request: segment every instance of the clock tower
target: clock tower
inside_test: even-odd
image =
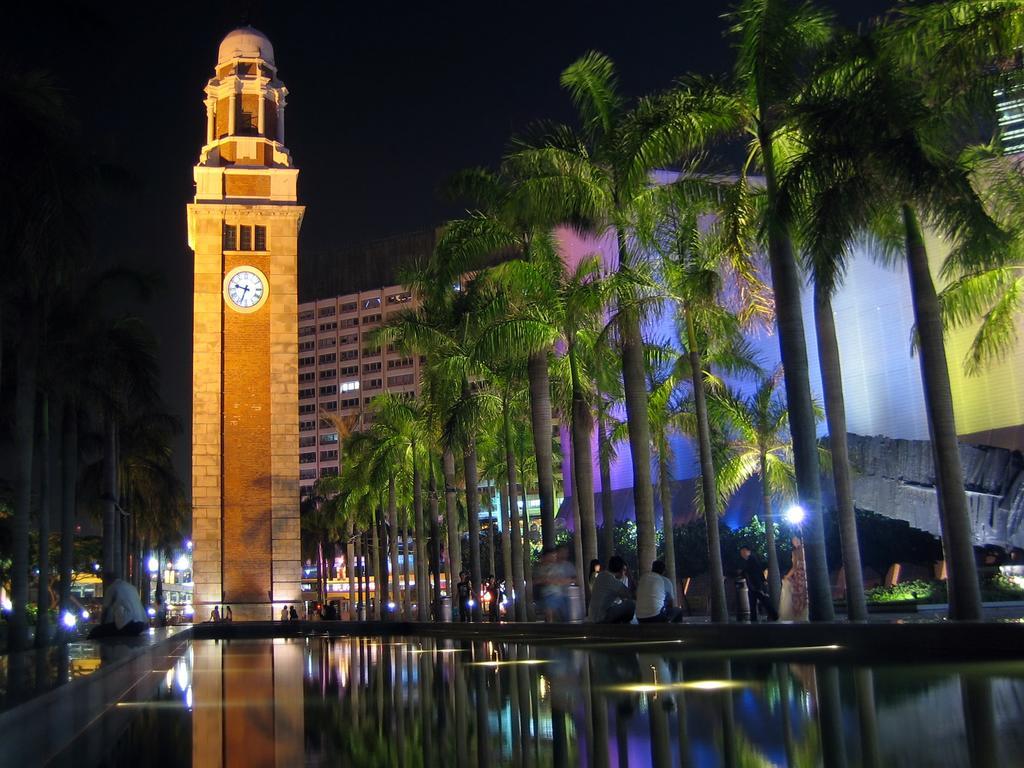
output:
[[[299,603],[301,578],[299,512],[297,394],[297,246],[304,208],[296,202],[297,170],[285,145],[286,87],[279,81],[272,45],[264,34],[247,26],[230,32],[220,44],[215,72],[206,87],[206,139],[194,172],[196,199],[187,206],[188,241],[194,255],[193,400],[192,423],[192,520],[194,603],[197,620],[205,619],[216,605],[230,605],[235,619],[272,620],[285,604]]]

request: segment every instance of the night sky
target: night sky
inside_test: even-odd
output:
[[[136,3],[8,3],[0,31],[0,61],[20,69],[46,68],[66,91],[95,154],[128,170],[137,185],[132,193],[104,201],[98,216],[97,249],[101,263],[121,263],[159,272],[162,287],[142,313],[150,319],[160,339],[165,394],[169,408],[188,424],[191,405],[191,253],[186,245],[185,206],[194,193],[191,173],[204,137],[203,88],[213,72],[219,42],[232,28],[248,22],[265,33],[274,45],[280,80],[289,88],[286,142],[300,171],[298,195],[307,208],[300,244],[300,254],[433,226],[457,212],[439,201],[435,191],[448,174],[467,166],[496,163],[509,136],[535,118],[572,119],[569,104],[558,83],[559,71],[589,49],[603,50],[617,62],[624,91],[632,96],[663,88],[682,73],[721,74],[730,66],[731,54],[720,16],[730,5],[716,0],[678,0],[674,3],[574,2],[465,3],[460,0],[431,4],[324,2]],[[856,24],[892,5],[882,0],[834,0],[829,4],[846,24]],[[180,443],[179,466],[187,476],[187,434]]]

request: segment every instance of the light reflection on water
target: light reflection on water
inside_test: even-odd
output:
[[[191,766],[418,765],[538,767],[543,766],[837,766],[1012,765],[1024,752],[1024,672],[1020,665],[850,667],[823,664],[819,654],[800,664],[750,659],[697,659],[678,646],[583,648],[448,640],[313,637],[299,640],[195,641],[167,673],[144,727],[156,730],[151,737],[130,733],[129,742],[152,745],[153,738],[191,742]],[[149,764],[122,751],[111,764]],[[160,726],[177,717],[174,737]]]

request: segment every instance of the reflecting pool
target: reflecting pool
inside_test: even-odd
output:
[[[270,640],[193,640],[152,675],[152,698],[118,705],[100,734],[87,732],[55,762],[59,765],[158,766],[524,766],[984,766],[1024,764],[1024,663],[915,666],[899,665],[853,666],[836,664],[832,646],[803,648],[798,661],[780,662],[758,655],[687,654],[678,642],[524,644],[399,638],[329,637]]]

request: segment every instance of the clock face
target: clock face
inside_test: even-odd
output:
[[[251,310],[261,303],[265,295],[265,289],[264,278],[254,270],[245,268],[231,272],[227,280],[226,289],[227,298],[237,307],[241,309]]]

